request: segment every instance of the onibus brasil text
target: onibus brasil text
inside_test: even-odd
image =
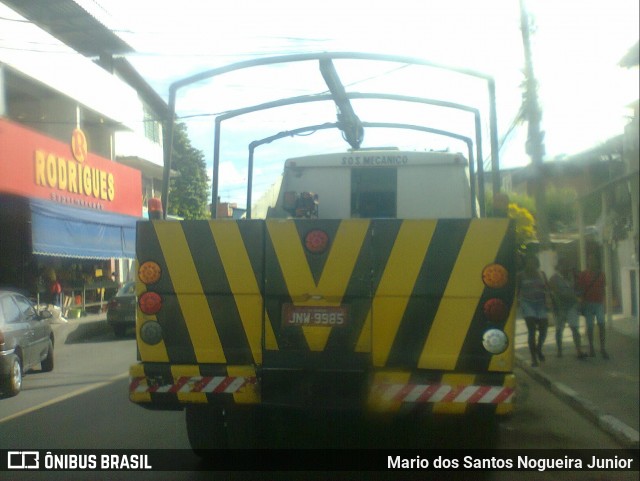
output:
[[[125,455],[121,454],[55,454],[47,452],[43,458],[43,465],[39,466],[49,470],[72,470],[76,469],[81,470],[91,470],[95,469],[110,470],[152,470],[148,455],[134,454]]]

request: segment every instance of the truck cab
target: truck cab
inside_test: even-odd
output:
[[[280,190],[276,196],[272,191],[256,203],[254,218],[261,212],[269,218],[306,217],[325,219],[375,218],[421,219],[430,218],[470,218],[476,210],[471,195],[468,161],[459,153],[424,151],[403,151],[393,148],[389,149],[354,150],[341,153],[323,154],[288,159],[285,163],[282,181],[276,188]],[[269,206],[269,198],[275,200]]]

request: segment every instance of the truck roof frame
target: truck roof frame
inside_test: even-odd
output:
[[[172,83],[169,89],[169,114],[165,123],[164,164],[162,199],[163,215],[167,216],[169,183],[173,146],[177,92],[184,87],[200,81],[235,71],[260,66],[316,60],[320,63],[320,70],[331,93],[330,97],[335,102],[338,109],[338,122],[349,143],[357,143],[361,136],[360,129],[362,124],[348,102],[352,95],[346,92],[335,71],[332,61],[337,59],[370,60],[394,62],[412,65],[421,65],[450,71],[477,78],[486,81],[488,89],[492,176],[493,193],[499,192],[500,186],[495,89],[495,82],[492,76],[473,70],[448,66],[413,57],[392,55],[351,52],[323,52],[321,53],[295,54],[261,58],[240,62],[204,71],[184,78]],[[219,161],[219,152],[217,149],[214,153],[214,175],[212,193],[215,205],[217,198],[218,181],[216,167]],[[220,129],[216,128],[215,135],[219,142]],[[244,110],[239,108],[236,112]]]
[[[250,113],[294,104],[325,101],[333,100],[332,94],[322,94],[320,95],[305,95],[280,99],[225,112],[216,116],[215,121],[212,196],[212,206],[215,205],[218,194],[218,181],[221,135],[221,125],[223,121]],[[345,95],[349,99],[376,99],[402,101],[427,104],[469,112],[474,114],[474,124],[476,140],[478,167],[478,185],[484,185],[484,169],[481,163],[482,153],[481,119],[479,109],[462,104],[429,98],[382,93],[372,93],[352,92]],[[249,203],[252,189],[253,162],[249,164],[247,191]],[[483,207],[484,201],[484,190],[479,191],[481,197],[480,202]],[[458,134],[448,131],[439,131],[445,132],[455,139]],[[357,127],[361,128],[365,124],[358,119]],[[342,130],[340,122],[331,124]],[[217,211],[212,208],[211,216],[215,218]],[[473,188],[475,193],[475,185]]]
[[[465,142],[468,150],[470,179],[470,192],[472,215],[477,216],[475,200],[475,184],[476,174],[474,167],[473,140],[469,137],[464,136],[447,131],[418,125],[382,122],[362,122],[362,127],[371,128],[394,128],[420,131],[450,137]],[[295,136],[307,132],[332,128],[338,128],[338,122],[334,123],[327,123],[303,127],[278,133],[258,140],[252,141],[249,145],[247,203],[246,214],[246,218],[250,220],[252,213],[252,183],[253,161],[255,148],[283,138]],[[480,189],[479,197],[480,216],[484,216],[484,191]],[[483,168],[481,159],[478,159],[478,179]]]

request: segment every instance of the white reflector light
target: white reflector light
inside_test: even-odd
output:
[[[162,339],[162,328],[158,322],[154,321],[148,321],[141,326],[140,333],[141,338],[143,342],[150,345],[154,345],[159,343]]]
[[[494,355],[503,353],[507,349],[509,342],[506,334],[502,330],[498,329],[489,329],[483,334],[483,338],[482,340],[485,350]]]

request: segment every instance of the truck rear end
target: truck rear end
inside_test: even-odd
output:
[[[133,403],[151,409],[185,409],[189,441],[195,451],[238,445],[253,445],[259,423],[273,412],[309,414],[336,410],[375,418],[410,419],[414,415],[491,421],[512,411],[515,385],[513,370],[515,315],[515,232],[507,218],[483,218],[482,152],[479,111],[468,106],[397,94],[346,92],[333,61],[382,61],[384,76],[390,62],[401,63],[402,67],[440,67],[422,60],[377,54],[321,53],[255,59],[203,72],[171,84],[166,138],[172,139],[177,89],[245,68],[306,62],[317,65],[330,92],[287,98],[226,111],[215,122],[212,199],[218,200],[220,121],[266,109],[328,100],[336,104],[338,123],[307,126],[249,143],[246,219],[219,219],[201,220],[177,221],[160,216],[137,223],[137,341],[139,362],[130,367],[129,397]],[[253,147],[293,133],[312,132],[328,127],[339,129],[352,148],[345,152],[291,158],[285,162],[282,178],[262,199],[252,202]],[[471,138],[421,125],[360,122],[350,102],[351,98],[432,104],[475,114],[477,162],[475,171]],[[400,128],[451,136],[468,144],[468,156],[448,152],[361,148],[365,127]],[[172,156],[171,144],[166,144],[162,206],[166,212]],[[492,116],[489,123],[495,126],[495,102],[493,80],[463,69],[457,73],[488,81]],[[491,128],[494,186],[499,186],[496,133]]]
[[[288,161],[277,202],[266,219],[182,221],[158,220],[139,223],[137,235],[139,272],[137,333],[140,363],[131,368],[130,400],[146,407],[187,410],[188,427],[194,448],[227,446],[228,436],[210,437],[203,432],[223,432],[231,425],[223,419],[246,406],[303,410],[349,410],[359,413],[399,416],[418,412],[448,415],[477,415],[491,418],[511,412],[515,382],[513,374],[515,235],[508,220],[470,218],[470,207],[452,208],[459,196],[468,199],[468,189],[454,187],[465,174],[466,165],[458,155],[395,153],[406,160],[397,165],[350,166],[346,155]],[[430,179],[450,186],[437,200],[414,185],[423,171]],[[387,214],[383,216],[372,207],[363,216],[363,204],[375,194],[385,200],[377,206]],[[421,204],[426,211],[447,210],[446,218],[417,218]],[[402,173],[415,167],[410,177]],[[404,203],[402,196],[417,200]],[[447,164],[439,176],[435,170]]]

